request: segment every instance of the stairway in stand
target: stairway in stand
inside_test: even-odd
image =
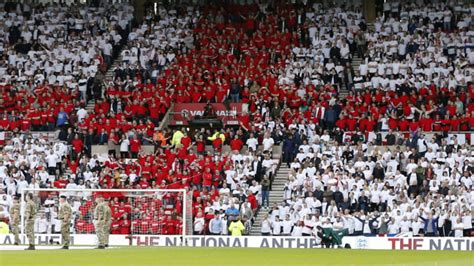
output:
[[[364,58],[360,58],[358,54],[357,53],[353,56],[352,61],[352,66],[354,70],[358,70],[361,63],[365,60]],[[367,29],[369,32],[373,32],[375,29],[375,27],[373,23],[368,23],[367,25]]]
[[[255,221],[253,225],[252,230],[250,234],[256,236],[261,235],[261,223],[264,216],[268,212],[273,205],[275,203],[279,204],[283,200],[284,192],[284,188],[285,184],[288,179],[290,171],[286,164],[281,164],[272,183],[271,190],[269,196],[269,204],[270,208],[266,209],[261,208],[255,218]]]
[[[122,60],[121,51],[120,54],[118,57],[109,68],[105,74],[103,79],[102,82],[105,82],[103,83],[108,84],[109,82],[114,80],[114,76],[115,76],[114,70],[121,64],[122,64]],[[96,100],[89,100],[87,104],[86,109],[89,114],[94,113],[95,101]],[[105,91],[101,92],[103,93],[102,96],[105,97]],[[106,86],[102,89],[106,90]]]
[[[364,58],[360,58],[358,54],[359,53],[355,53],[352,58],[351,63],[351,65],[354,70],[354,71],[359,70],[359,67],[362,62],[363,62]],[[345,99],[349,92],[348,91],[345,87],[344,85],[340,90],[339,93],[339,98],[340,100]],[[368,23],[367,25],[367,29],[370,33],[371,32],[375,31],[375,27],[373,23]]]

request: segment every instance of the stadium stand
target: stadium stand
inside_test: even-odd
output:
[[[95,77],[111,63],[115,52],[119,51],[123,36],[127,36],[129,24],[132,18],[130,14],[134,9],[126,4],[111,7],[107,9],[102,7],[97,8],[84,5],[72,5],[68,7],[57,5],[41,6],[27,6],[29,11],[22,11],[20,5],[15,9],[2,11],[0,15],[3,25],[1,35],[5,37],[2,43],[2,54],[5,58],[0,64],[0,87],[2,94],[1,100],[4,112],[1,126],[4,130],[17,131],[50,131],[67,123],[74,123],[75,108],[86,105],[89,99],[101,98],[101,78]]]
[[[31,17],[45,18],[38,26],[32,26],[32,36],[17,28],[24,41],[4,43],[2,52],[8,60],[0,69],[5,74],[1,100],[6,108],[0,121],[0,129],[14,132],[2,147],[0,169],[4,208],[8,208],[12,197],[26,187],[71,188],[188,189],[192,197],[192,230],[194,234],[227,235],[230,221],[241,218],[247,234],[282,235],[312,235],[317,227],[345,229],[352,235],[399,234],[455,236],[471,235],[474,167],[472,130],[474,126],[474,89],[472,85],[473,45],[472,5],[460,4],[450,8],[435,3],[426,6],[400,5],[376,18],[375,24],[367,24],[358,6],[327,7],[274,1],[266,3],[253,4],[208,5],[150,9],[143,23],[128,30],[132,7],[121,4],[111,10],[89,8],[85,6],[34,8]],[[112,233],[153,234],[181,234],[180,206],[155,201],[131,203],[120,197],[109,201],[113,211]],[[208,103],[244,103],[248,110],[238,114],[239,126],[222,128],[157,128],[175,103]],[[75,233],[90,233],[94,231],[91,219],[92,195],[75,197]],[[117,59],[112,80],[106,80],[104,95],[86,76],[94,77],[102,64],[109,66]],[[46,206],[48,198],[42,197],[42,214],[38,223],[51,230],[56,222]],[[36,138],[30,131],[56,129],[61,128],[56,140]],[[11,32],[19,16],[5,11],[1,15]],[[50,33],[56,26],[61,33],[36,35],[35,30]],[[89,98],[95,98],[93,110],[85,110]],[[22,49],[40,44],[42,48],[31,48],[27,58]],[[96,145],[103,145],[105,152],[93,152]],[[60,65],[61,56],[71,64]],[[19,20],[29,22],[28,15]]]

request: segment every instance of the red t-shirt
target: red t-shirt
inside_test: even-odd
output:
[[[230,143],[231,150],[234,151],[240,151],[243,145],[243,144],[242,140],[241,140],[237,138],[238,139],[233,139]]]
[[[203,185],[206,186],[210,186],[212,185],[212,181],[213,177],[212,173],[208,172],[205,172],[203,175]]]
[[[433,119],[429,118],[423,118],[419,120],[420,127],[421,127],[423,131],[432,131],[433,123]]]
[[[78,139],[74,139],[72,142],[72,145],[75,152],[78,153],[82,152],[83,147],[83,143],[82,140]]]
[[[187,149],[190,145],[192,143],[192,139],[188,136],[184,136],[186,137],[181,138],[181,143],[184,147],[185,148]]]
[[[122,220],[120,223],[120,234],[128,234],[126,235],[130,234],[130,228],[131,224],[129,220]]]
[[[400,132],[401,131],[408,131],[409,125],[410,123],[406,120],[400,120],[398,124]]]
[[[130,151],[136,153],[138,153],[140,151],[141,145],[140,141],[137,139],[132,139],[130,142]]]

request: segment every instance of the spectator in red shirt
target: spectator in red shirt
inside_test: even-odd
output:
[[[234,139],[232,141],[231,139],[230,146],[232,151],[238,153],[242,148],[244,144],[241,139],[240,139],[238,135],[235,135]]]
[[[181,139],[181,143],[186,150],[189,148],[192,142],[192,140],[188,135],[186,131],[184,131],[184,135]]]
[[[213,175],[211,171],[211,168],[207,167],[203,175],[203,187],[209,191],[212,185]]]
[[[86,226],[87,228],[87,221],[82,217],[84,216],[80,215],[76,223],[75,229],[76,227],[76,233],[80,234],[84,234],[87,233]]]
[[[433,129],[433,123],[434,123],[433,119],[430,118],[428,114],[425,114],[423,118],[421,118],[419,122],[420,126],[423,131],[432,131]]]
[[[122,234],[129,235],[131,231],[130,229],[131,225],[130,221],[128,220],[128,216],[125,212],[125,214],[123,214],[120,224],[120,234]]]
[[[82,140],[80,139],[78,134],[76,134],[71,144],[73,148],[73,157],[74,159],[78,157],[79,154],[83,151],[84,145]]]
[[[164,226],[165,228],[165,234],[169,235],[173,235],[176,234],[176,228],[175,223],[171,218],[171,216],[167,216],[165,222]]]
[[[138,153],[140,152],[141,146],[141,141],[139,140],[137,135],[134,135],[131,141],[130,142],[130,147],[131,157],[134,158],[138,158]]]
[[[258,207],[257,199],[251,191],[249,190],[247,194],[248,194],[247,199],[250,204],[252,210],[255,212]]]
[[[203,155],[205,151],[205,142],[203,138],[203,135],[200,134],[198,137],[198,139],[196,141],[196,150],[199,155]]]

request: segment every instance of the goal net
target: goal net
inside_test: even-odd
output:
[[[111,209],[110,235],[180,235],[184,237],[186,233],[186,220],[191,217],[187,215],[189,209],[187,205],[191,202],[184,189],[167,190],[151,189],[144,190],[136,189],[132,190],[128,189],[33,189],[29,188],[23,190],[21,194],[21,233],[25,234],[25,199],[28,194],[33,194],[37,211],[34,224],[34,231],[36,235],[49,234],[60,234],[61,222],[59,218],[59,197],[65,195],[73,213],[70,226],[70,234],[95,234],[94,218],[94,210],[96,206],[96,198],[101,194]]]

